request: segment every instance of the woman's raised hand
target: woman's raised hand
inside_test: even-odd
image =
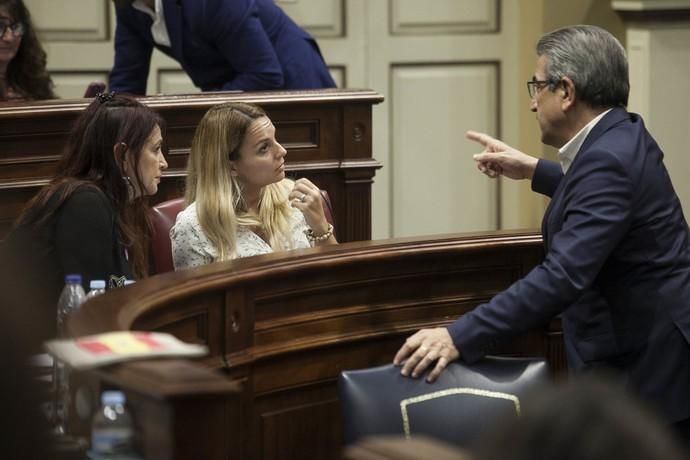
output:
[[[288,197],[292,206],[301,211],[307,224],[313,231],[315,235],[322,235],[328,232],[329,228],[329,224],[327,220],[323,209],[321,192],[319,188],[306,178],[301,178],[296,181],[294,186]]]

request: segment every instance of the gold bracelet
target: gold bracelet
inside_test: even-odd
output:
[[[327,231],[321,235],[316,236],[311,228],[305,229],[304,232],[306,237],[309,242],[321,242],[326,240],[330,238],[333,234],[334,229],[333,225],[329,223]]]

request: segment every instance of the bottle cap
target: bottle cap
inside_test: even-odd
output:
[[[90,283],[90,289],[105,289],[106,285],[105,281],[103,280],[91,280]]]
[[[65,277],[65,283],[68,284],[80,284],[82,280],[82,278],[80,274],[67,274]]]
[[[120,391],[104,391],[101,396],[101,401],[103,405],[116,405],[120,404],[121,405],[125,403],[126,399],[124,393]]]

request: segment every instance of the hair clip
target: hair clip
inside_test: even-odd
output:
[[[112,100],[115,94],[112,90],[111,92],[100,92],[96,94],[96,98],[98,98],[99,102],[102,104]]]

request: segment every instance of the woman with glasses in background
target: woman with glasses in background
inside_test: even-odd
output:
[[[49,99],[56,97],[52,90],[53,84],[46,70],[46,54],[39,41],[32,25],[30,15],[22,0],[0,0],[0,101],[17,101],[26,100]]]

